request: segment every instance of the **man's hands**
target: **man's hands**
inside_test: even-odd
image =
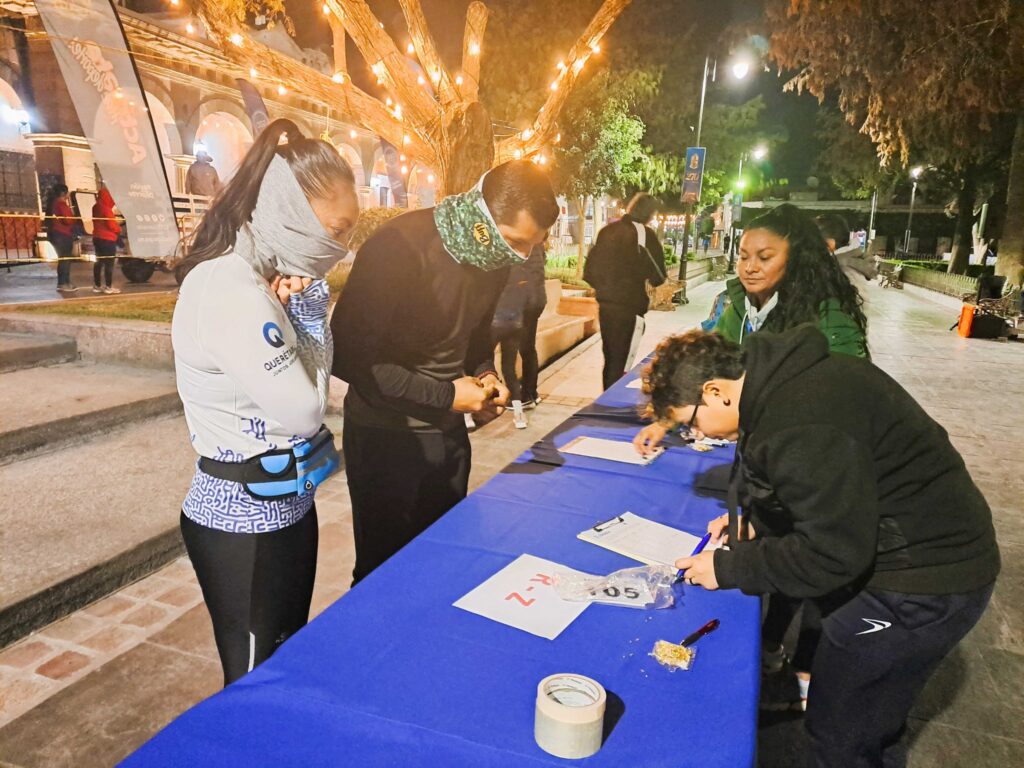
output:
[[[306,277],[275,275],[270,284],[271,289],[285,307],[287,306],[291,295],[300,293],[306,289],[314,281],[310,278]]]
[[[508,404],[510,395],[509,391],[505,385],[499,381],[494,374],[488,374],[481,378],[465,376],[454,381],[455,393],[452,406],[453,411],[463,413],[480,414],[484,423],[500,415]]]
[[[715,544],[720,543],[728,544],[728,530],[729,514],[724,514],[712,520],[708,525],[707,529],[712,535],[710,543]],[[746,540],[752,540],[756,538],[756,532],[751,524],[747,520],[746,524],[741,518],[740,525],[744,526],[741,531],[741,539]]]
[[[653,452],[660,442],[668,433],[670,428],[659,423],[655,422],[645,427],[637,434],[633,440],[633,444],[638,453],[645,456]]]

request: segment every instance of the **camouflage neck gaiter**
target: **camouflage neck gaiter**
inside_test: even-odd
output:
[[[441,201],[434,209],[434,219],[445,249],[458,263],[472,265],[485,271],[492,271],[527,260],[509,246],[500,232],[483,199],[482,181],[475,188],[465,193],[450,196]]]

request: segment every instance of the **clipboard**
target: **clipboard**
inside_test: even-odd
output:
[[[576,538],[591,543],[647,565],[662,565],[673,566],[677,559],[689,556],[700,542],[701,537],[641,517],[630,512],[609,519],[579,533]],[[710,545],[705,549],[717,549],[720,545]]]

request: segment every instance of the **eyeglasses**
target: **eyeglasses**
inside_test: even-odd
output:
[[[695,403],[693,411],[690,418],[685,426],[686,426],[687,432],[692,434],[695,426],[697,414],[701,403]]]

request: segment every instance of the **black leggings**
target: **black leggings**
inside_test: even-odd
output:
[[[101,286],[101,273],[105,280],[106,287],[112,287],[113,270],[117,251],[117,246],[116,242],[94,239],[94,246],[97,259],[93,269],[94,281],[95,286]]]
[[[510,391],[511,399],[525,402],[537,399],[537,386],[539,371],[539,362],[536,347],[536,337],[539,318],[544,308],[524,311],[522,326],[495,326],[495,341],[501,346],[501,357],[502,377]],[[522,358],[522,375],[521,380],[516,373],[517,356]]]
[[[199,525],[182,514],[180,524],[186,548],[196,573],[213,625],[216,642],[224,673],[225,686],[235,681],[272,655],[278,646],[307,623],[316,569],[318,537],[317,514],[314,506],[299,522],[281,530],[254,534],[225,532]]]

